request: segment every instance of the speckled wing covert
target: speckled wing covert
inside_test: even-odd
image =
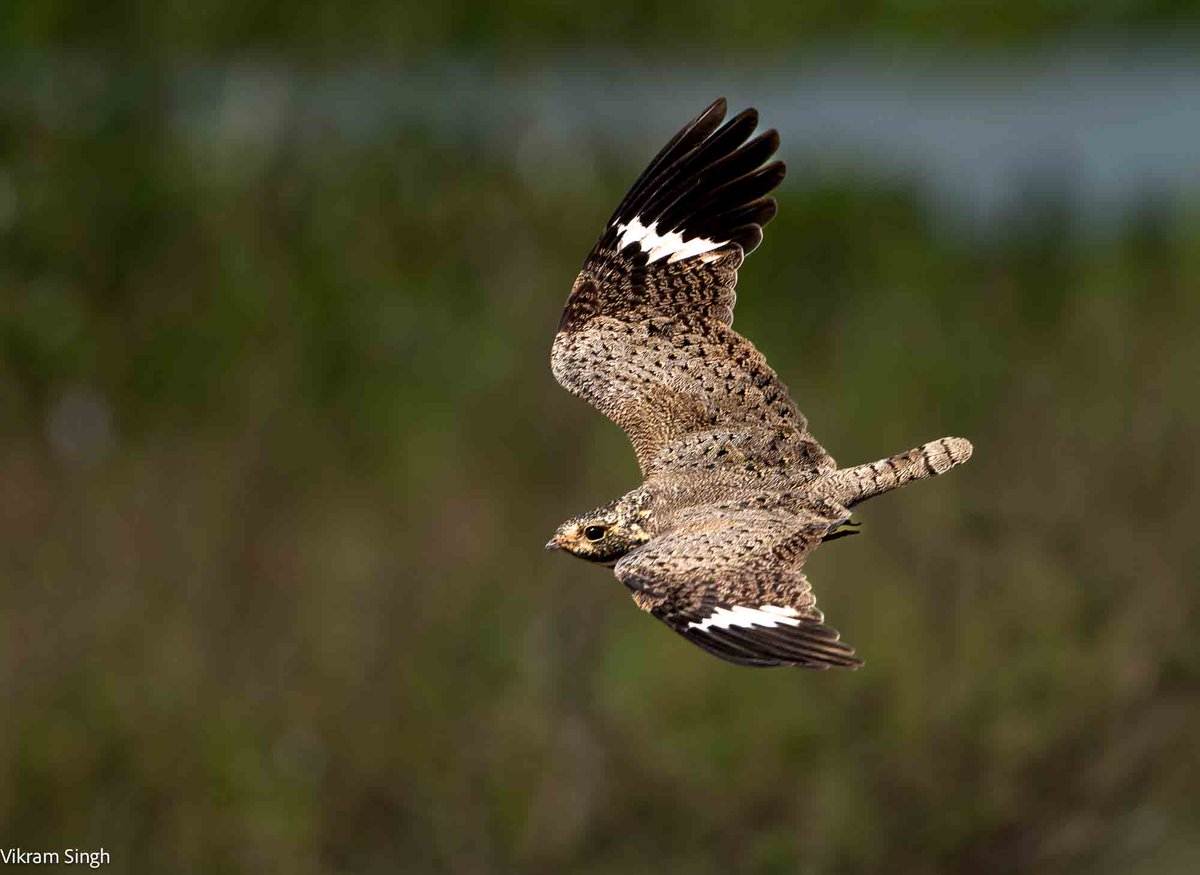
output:
[[[632,590],[637,603],[695,644],[728,661],[749,666],[797,665],[812,668],[859,667],[853,648],[839,641],[838,632],[825,626],[806,577],[799,570],[807,553],[819,543],[832,526],[849,519],[848,513],[834,519],[811,512],[790,513],[725,504],[692,507],[678,514],[672,529],[622,558],[615,566],[615,575]]]
[[[785,167],[778,161],[764,165],[780,145],[774,129],[750,139],[759,117],[749,108],[722,126],[727,104],[721,98],[683,129],[655,157],[621,202],[582,268],[566,304],[552,350],[552,369],[559,383],[594,406],[628,433],[645,476],[669,470],[688,444],[687,437],[725,428],[740,433],[747,445],[771,443],[777,453],[782,439],[796,471],[830,471],[835,465],[806,431],[806,422],[760,351],[731,328],[737,271],[744,257],[762,241],[762,227],[776,215],[776,201],[767,195],[784,179]]]

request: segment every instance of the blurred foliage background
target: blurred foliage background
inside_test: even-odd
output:
[[[1163,178],[1091,222],[1051,164],[983,225],[946,212],[915,177],[876,174],[853,156],[817,174],[788,147],[793,117],[764,110],[792,166],[777,220],[741,275],[738,322],[788,382],[817,435],[843,464],[860,463],[948,433],[973,438],[977,456],[964,470],[860,508],[866,535],[822,549],[808,568],[828,617],[868,662],[857,674],[743,670],[712,659],[638,612],[608,573],[540,550],[556,523],[634,486],[638,470],[621,433],[552,382],[548,346],[576,268],[621,194],[656,146],[747,65],[788,76],[795,58],[847,44],[900,59],[915,49],[968,63],[980,45],[1000,60],[1058,42],[1104,58],[1113,44],[1192,46],[1200,4],[1153,2],[688,4],[613,2],[585,10],[546,2],[328,5],[8,2],[0,17],[0,845],[27,849],[108,848],[115,871],[296,872],[1186,873],[1200,869],[1200,619],[1198,346],[1200,341],[1200,185]],[[502,84],[579,68],[601,83],[628,59],[702,88],[704,99],[648,114],[625,84],[603,92],[605,110],[629,127],[525,153],[475,120],[454,65],[501,83],[487,109],[520,129],[527,112]],[[290,96],[364,69],[363,94],[383,82],[440,110],[358,128],[311,119]],[[223,114],[264,76],[287,87]],[[1151,65],[1153,89],[1182,88],[1176,67]],[[1200,154],[1198,141],[1143,145]],[[270,136],[242,135],[265,116]]]

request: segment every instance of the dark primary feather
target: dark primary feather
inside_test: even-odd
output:
[[[749,108],[718,128],[725,113],[725,99],[719,99],[679,133],[650,164],[611,217],[599,246],[615,246],[622,228],[636,219],[644,226],[656,225],[659,236],[678,230],[685,242],[702,236],[715,242],[738,242],[746,255],[761,241],[761,227],[775,212],[746,216],[738,210],[764,196],[780,184],[786,171],[782,162],[761,166],[779,147],[779,136],[773,129],[746,143],[758,123],[757,111]],[[631,244],[622,249],[637,248]]]
[[[613,213],[608,225],[615,225],[625,214],[636,215],[636,202],[654,183],[659,174],[710,134],[719,126],[725,115],[727,107],[725,98],[719,98],[695,119],[676,134],[650,162]]]
[[[665,205],[672,203],[684,193],[700,184],[702,171],[707,175],[713,174],[718,166],[747,139],[757,125],[757,114],[752,110],[746,110],[675,160],[666,164],[645,183],[644,196],[631,201],[626,212],[616,217],[620,221],[628,221],[638,214],[653,219],[662,214]]]
[[[830,642],[828,628],[814,622],[797,627],[771,628],[766,627],[715,629],[699,632],[689,626],[690,615],[673,615],[652,609],[651,613],[666,622],[694,644],[723,659],[736,664],[757,667],[772,667],[782,665],[792,665],[817,669],[861,667],[862,661],[855,656],[852,648],[836,640],[836,634]]]

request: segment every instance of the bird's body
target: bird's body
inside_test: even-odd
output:
[[[612,567],[639,605],[700,646],[725,659],[747,665],[855,666],[861,663],[824,622],[800,565],[821,541],[844,534],[854,504],[909,481],[935,475],[971,457],[970,443],[951,437],[869,465],[841,469],[807,430],[807,423],[760,352],[732,328],[736,271],[775,213],[775,200],[765,196],[783,179],[783,164],[761,165],[779,146],[773,130],[746,142],[758,119],[750,109],[721,126],[726,106],[721,99],[681,131],[652,162],[618,208],[573,286],[553,345],[551,366],[558,381],[622,427],[630,438],[645,478],[643,484],[616,501],[562,524],[549,545]]]

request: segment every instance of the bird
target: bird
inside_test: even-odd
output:
[[[861,502],[912,482],[941,474],[971,458],[973,446],[966,438],[946,437],[868,464],[840,468],[808,430],[807,421],[762,353],[732,327],[738,268],[763,240],[763,228],[777,215],[777,201],[769,195],[785,177],[785,163],[772,160],[781,141],[774,128],[755,136],[759,113],[750,107],[726,121],[727,101],[721,97],[675,134],[646,167],[615,210],[573,284],[553,342],[550,367],[557,381],[622,428],[633,446],[643,483],[614,501],[563,522],[546,546],[610,568],[640,607],[697,646],[728,662],[751,667],[858,668],[864,663],[825,621],[802,568],[807,556],[822,543],[857,533],[850,511]]]

